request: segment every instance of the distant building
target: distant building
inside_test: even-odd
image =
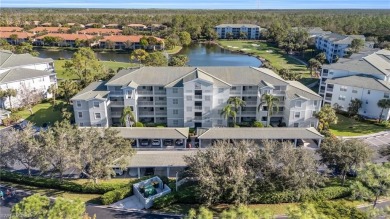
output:
[[[263,68],[242,67],[143,67],[138,69],[126,69],[119,72],[107,82],[96,82],[92,83],[72,98],[76,125],[82,126],[100,126],[104,127],[120,125],[120,120],[124,107],[131,107],[137,120],[144,123],[164,124],[170,127],[218,127],[227,126],[228,121],[221,116],[222,109],[226,106],[229,97],[238,97],[246,102],[246,106],[239,109],[236,122],[241,123],[251,123],[255,121],[266,123],[268,110],[267,106],[258,107],[261,101],[261,95],[268,93],[274,95],[279,99],[275,111],[269,120],[272,126],[284,125],[290,127],[316,127],[318,122],[314,116],[320,109],[322,97],[300,83],[295,81],[286,81],[271,70]]]
[[[245,33],[248,40],[249,39],[259,39],[260,37],[260,26],[256,25],[248,24],[222,24],[215,27],[215,31],[217,32],[218,36],[218,38],[222,39],[226,39],[229,38],[229,33],[231,34],[232,38],[240,38],[240,33]]]
[[[57,84],[56,74],[54,71],[54,64],[53,59],[49,58],[48,59],[35,57],[29,54],[14,54],[9,51],[0,50],[0,89],[3,90],[10,88],[20,91],[22,86],[26,86],[27,89],[43,91],[44,97],[50,98],[51,94],[47,93],[47,89],[53,84]],[[10,108],[9,98],[0,99],[0,108]],[[17,97],[11,98],[13,107],[18,107],[21,103],[21,97],[18,93]]]
[[[366,53],[359,54],[355,54],[349,58],[340,59],[340,62],[327,65],[323,65],[321,75],[319,94],[324,98],[324,103],[332,105],[337,104],[340,106],[342,111],[347,111],[350,101],[356,98],[362,101],[362,106],[359,110],[360,115],[371,118],[378,118],[382,109],[377,106],[377,102],[381,99],[390,98],[390,50],[380,50],[367,55]],[[383,119],[390,119],[390,110],[386,109],[383,114]]]
[[[57,44],[58,46],[65,47],[76,47],[78,43],[82,43],[86,46],[94,46],[99,44],[98,40],[95,39],[93,35],[79,34],[74,34],[48,33],[50,34],[43,35],[35,38],[35,40],[33,44],[39,46],[43,46],[45,42],[43,40],[46,36],[57,37],[61,39]]]
[[[65,27],[36,27],[28,31],[31,32],[34,34],[41,33],[41,32],[52,33],[65,33],[71,28]]]
[[[78,31],[79,35],[80,34],[97,35],[102,36],[116,35],[120,35],[122,34],[122,30],[117,29],[113,29],[97,28],[89,28],[87,29],[86,29]]]
[[[144,36],[138,35],[113,35],[109,36],[104,36],[104,38],[100,40],[100,47],[103,48],[108,48],[109,46],[106,41],[110,41],[113,42],[113,48],[111,49],[137,49],[142,48],[140,44],[140,39]],[[148,49],[156,50],[160,50],[164,49],[164,43],[163,39],[155,37],[159,43],[155,45],[148,45]]]
[[[365,42],[365,37],[362,35],[344,35],[333,33],[327,33],[329,34],[320,35],[316,37],[316,48],[321,51],[325,52],[327,61],[330,63],[338,62],[336,61],[340,58],[346,57],[345,56],[347,55],[347,51],[351,44],[354,39],[361,39]]]
[[[23,31],[23,28],[19,27],[15,27],[8,26],[4,27],[0,27],[0,32],[19,32]]]
[[[0,38],[5,40],[10,44],[14,45],[18,45],[23,42],[30,41],[28,40],[34,41],[33,37],[34,35],[30,33],[24,32],[0,32]],[[12,37],[16,36],[16,39]]]
[[[126,26],[135,30],[142,31],[147,29],[147,26],[142,24],[130,24]]]

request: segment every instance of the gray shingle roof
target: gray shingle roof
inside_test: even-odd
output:
[[[322,100],[322,97],[318,94],[316,93],[312,90],[301,83],[297,81],[288,81],[290,86],[287,87],[286,94],[289,99],[294,99],[302,97],[307,99],[314,100]]]
[[[365,39],[364,35],[343,35],[335,33],[330,33],[323,35],[322,38],[332,42],[336,44],[351,44],[352,40],[355,39]]]
[[[260,28],[260,26],[251,24],[219,24],[221,25],[217,25],[216,27],[220,27],[221,28],[226,27],[224,28],[229,27],[240,28],[245,26],[246,27],[256,28],[256,27]]]
[[[352,75],[354,76],[349,76],[330,79],[329,79],[325,82],[331,84],[336,84],[354,87],[361,88],[369,89],[373,90],[377,90],[386,92],[390,92],[390,83],[382,80],[377,79],[373,77],[362,75]]]
[[[80,100],[99,99],[106,99],[109,93],[109,92],[106,87],[104,81],[99,81],[101,82],[94,82],[89,85],[73,97],[72,96],[71,100]]]
[[[314,128],[210,128],[198,137],[200,139],[265,139],[263,140],[270,139],[321,139],[324,137]]]
[[[0,84],[8,83],[10,82],[19,81],[27,79],[40,77],[45,76],[47,76],[55,74],[55,73],[47,71],[37,70],[33,69],[21,68],[16,68],[0,74]]]
[[[129,167],[166,167],[170,166],[179,167],[183,167],[187,166],[187,165],[184,160],[184,156],[190,156],[195,154],[197,150],[185,150],[181,151],[137,151],[137,152],[134,156],[130,158],[130,163]]]
[[[183,78],[185,76],[197,70],[204,74],[197,74],[199,76],[217,83],[240,85],[252,85],[257,86],[262,80],[275,85],[287,85],[287,82],[271,70],[265,68],[243,67],[234,67],[228,66],[230,67],[144,67],[137,69],[127,69],[121,71],[108,81],[106,85],[111,86],[123,86],[129,84],[132,80],[139,85],[154,86],[176,86]],[[193,75],[194,78],[197,75]]]
[[[0,68],[9,68],[26,65],[42,63],[48,63],[53,62],[53,59],[49,58],[43,58],[35,57],[29,54],[13,54],[8,51],[2,50],[0,52]]]
[[[143,127],[112,127],[109,129],[111,129],[119,131],[119,135],[125,138],[132,139],[183,139],[187,139],[188,137],[189,132],[189,128],[165,128]]]

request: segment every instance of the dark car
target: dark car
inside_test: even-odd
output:
[[[149,146],[150,142],[148,139],[141,139],[140,144],[142,146]]]
[[[175,141],[175,145],[178,146],[183,146],[184,144],[184,140],[180,139],[178,139]]]
[[[16,124],[12,126],[13,129],[21,131],[22,129],[23,131],[23,127],[19,124]]]
[[[154,175],[154,168],[146,168],[145,170],[145,174],[143,175],[147,176]]]
[[[137,145],[137,140],[133,139],[135,140],[132,140],[132,144],[131,142],[132,147],[136,147]]]
[[[304,145],[304,143],[302,139],[297,139],[297,145],[295,146],[300,147]]]
[[[163,141],[163,145],[166,146],[173,146],[173,140],[171,139],[166,139]]]

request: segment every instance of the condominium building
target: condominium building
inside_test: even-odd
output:
[[[143,67],[135,69],[126,69],[119,72],[108,81],[95,82],[91,84],[72,98],[76,124],[80,126],[119,126],[124,107],[130,106],[137,120],[144,123],[164,124],[170,127],[222,127],[228,125],[228,121],[221,116],[222,111],[230,97],[239,97],[247,104],[238,111],[236,119],[238,123],[249,123],[255,121],[266,123],[268,110],[266,105],[260,105],[262,95],[268,93],[278,97],[279,101],[270,120],[271,126],[313,127],[317,126],[317,119],[312,115],[320,110],[322,97],[298,82],[285,80],[269,69],[249,67]]]
[[[239,33],[245,33],[248,40],[249,39],[259,39],[261,33],[260,32],[261,27],[257,25],[247,24],[222,24],[215,27],[215,31],[217,32],[218,36],[218,38],[224,39],[229,38],[229,34],[230,32],[232,38],[241,38]]]
[[[44,97],[50,98],[51,94],[47,93],[47,89],[53,84],[57,84],[56,75],[54,71],[54,66],[53,59],[49,58],[41,58],[35,57],[29,54],[14,54],[9,51],[0,50],[0,90],[13,89],[17,90],[17,96],[12,98],[11,99],[13,107],[17,107],[21,104],[22,98],[19,93],[23,85],[27,89],[42,91]],[[0,108],[10,108],[10,103],[8,98],[0,98]]]
[[[368,55],[363,56],[357,55],[347,59],[342,59],[337,63],[322,66],[319,94],[324,97],[324,103],[333,105],[338,104],[342,110],[346,111],[351,100],[356,98],[362,101],[362,106],[359,110],[360,115],[371,118],[378,118],[382,109],[377,106],[377,103],[380,99],[389,98],[390,94],[390,50],[380,50]],[[383,119],[389,119],[390,113],[388,109],[383,112]]]
[[[342,35],[334,33],[326,33],[328,34],[318,35],[316,38],[316,48],[321,51],[325,52],[327,61],[330,63],[338,62],[336,61],[340,58],[346,57],[347,53],[347,49],[351,44],[354,38],[355,39],[360,39],[365,40],[365,37],[362,35]]]

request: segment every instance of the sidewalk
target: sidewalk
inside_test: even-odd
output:
[[[366,135],[356,136],[339,136],[339,138],[344,139],[354,139],[367,138],[381,136],[388,134],[390,134],[390,131],[382,131],[380,132]]]

